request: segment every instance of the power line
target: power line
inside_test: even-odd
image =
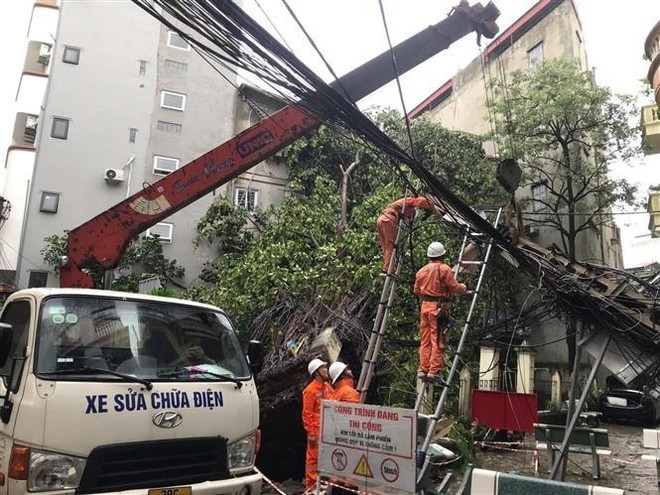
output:
[[[630,215],[643,214],[649,214],[649,211],[635,211],[613,212],[589,213],[577,213],[579,212],[571,213],[549,212],[526,212],[525,211],[521,212],[522,215],[543,216],[591,216],[589,217],[598,216]]]

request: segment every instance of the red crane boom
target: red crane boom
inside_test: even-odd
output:
[[[93,279],[83,270],[99,265],[106,269],[113,269],[135,236],[237,176],[319,126],[321,121],[299,106],[289,105],[203,155],[122,201],[68,233],[67,255],[61,267],[60,287],[93,287]],[[446,19],[424,30],[393,48],[393,54],[387,51],[345,75],[332,84],[354,101],[358,101],[397,77],[392,62],[392,56],[396,57],[398,73],[401,74],[447,48],[455,41],[473,31],[490,39],[499,31],[495,21],[500,12],[491,1],[484,7],[478,3],[470,7],[465,0],[461,2]]]

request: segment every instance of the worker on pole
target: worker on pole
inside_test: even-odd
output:
[[[444,261],[445,249],[441,242],[432,242],[427,249],[429,263],[420,269],[416,274],[414,288],[414,293],[421,298],[420,323],[420,345],[419,352],[420,364],[417,378],[431,382],[441,383],[440,371],[444,363],[444,354],[448,335],[450,296],[465,293],[467,289],[466,284],[457,282],[452,270]]]
[[[310,361],[308,365],[308,371],[312,379],[310,383],[305,388],[302,395],[302,416],[303,426],[307,434],[307,443],[305,473],[305,487],[308,492],[314,491],[317,482],[318,474],[318,441],[320,430],[321,401],[325,399],[330,399],[333,392],[332,388],[328,382],[329,376],[327,363],[319,358],[315,358]]]
[[[337,361],[330,365],[329,372],[331,383],[334,388],[334,392],[331,398],[332,400],[358,403],[360,400],[360,395],[355,389],[355,382],[354,377],[351,371],[345,363]]]
[[[430,211],[434,211],[434,206],[429,200],[422,196],[416,197],[407,197],[399,199],[389,204],[382,212],[377,220],[377,230],[384,258],[381,270],[384,274],[388,272],[397,236],[399,223],[401,217],[411,219],[415,213],[415,208],[421,208]]]

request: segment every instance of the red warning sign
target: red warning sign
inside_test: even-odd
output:
[[[372,478],[374,477],[371,469],[368,463],[367,457],[363,454],[360,458],[355,469],[353,473],[354,474],[359,476]]]
[[[347,455],[343,449],[335,449],[332,454],[332,459],[331,457],[333,467],[338,471],[344,471],[347,465]]]
[[[397,462],[391,458],[385,458],[381,464],[381,474],[384,479],[388,482],[392,483],[396,482],[399,478],[400,473],[400,469]]]
[[[375,495],[402,493],[415,493],[416,483],[416,427],[417,415],[415,411],[401,408],[393,408],[363,404],[332,401],[323,401],[322,408],[319,449],[319,471],[322,475],[336,478]]]

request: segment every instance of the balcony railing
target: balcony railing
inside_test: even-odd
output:
[[[647,210],[648,210],[650,218],[649,219],[649,225],[648,227],[652,238],[660,238],[660,191],[655,190],[651,190],[649,193]]]
[[[646,153],[651,154],[660,153],[660,108],[656,105],[649,105],[642,108],[643,141]]]

